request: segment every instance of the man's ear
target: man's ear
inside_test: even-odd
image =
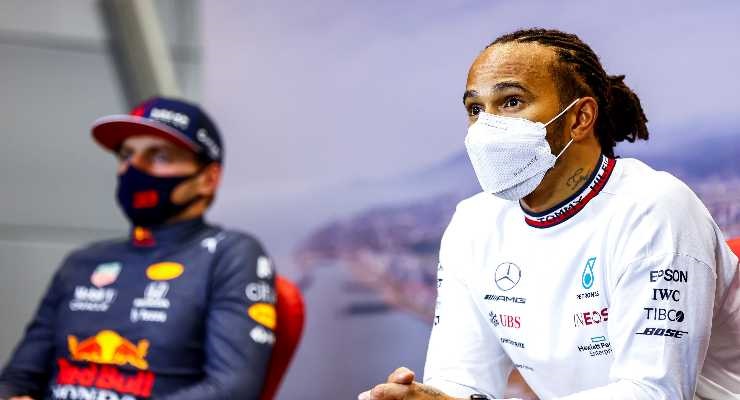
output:
[[[222,168],[220,163],[213,162],[205,167],[199,177],[199,194],[208,197],[214,197],[217,190],[220,184]]]
[[[598,114],[598,102],[592,97],[584,97],[579,100],[577,104],[573,106],[574,111],[568,121],[570,124],[570,134],[574,142],[579,142],[593,136],[596,121]]]

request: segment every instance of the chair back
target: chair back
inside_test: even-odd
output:
[[[265,385],[262,392],[261,400],[272,400],[276,393],[299,343],[303,329],[305,317],[305,308],[302,295],[299,288],[284,277],[277,275],[275,283],[276,293],[276,306],[277,324],[275,330],[276,337],[267,371]]]

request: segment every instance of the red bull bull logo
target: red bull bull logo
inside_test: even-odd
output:
[[[100,364],[110,364],[123,366],[130,365],[142,370],[148,369],[148,363],[145,358],[149,348],[149,341],[145,339],[140,340],[135,344],[111,330],[103,330],[94,336],[84,340],[80,341],[73,335],[68,335],[68,343],[70,355],[74,360],[81,361],[87,361]]]

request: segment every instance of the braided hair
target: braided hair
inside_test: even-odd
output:
[[[589,46],[579,39],[576,35],[548,29],[523,29],[499,37],[487,47],[511,42],[524,43],[535,42],[555,49],[558,60],[553,70],[562,105],[577,97],[591,96],[596,99],[599,109],[595,131],[603,153],[610,157],[614,157],[614,148],[618,142],[624,141],[633,142],[638,139],[648,140],[647,120],[638,97],[624,82],[625,75],[607,75],[598,57]]]

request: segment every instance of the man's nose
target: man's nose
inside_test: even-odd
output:
[[[127,158],[121,161],[118,171],[120,175],[121,174],[125,173],[130,166],[134,166],[136,168],[140,170],[146,170],[146,164],[145,160],[143,156],[138,154],[132,154]]]

